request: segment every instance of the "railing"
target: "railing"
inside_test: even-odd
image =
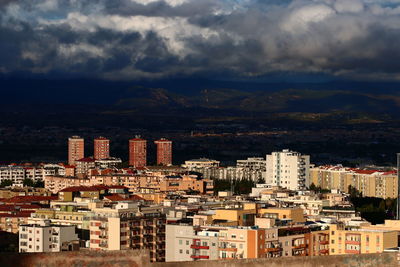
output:
[[[323,249],[319,250],[320,255],[321,254],[325,254],[329,253],[329,250],[327,249]]]
[[[282,248],[277,247],[275,248],[266,248],[266,251],[269,252],[278,252],[282,251]]]
[[[190,246],[190,248],[195,249],[209,249],[209,246],[204,246],[193,244]]]
[[[360,254],[360,250],[351,250],[347,249],[346,248],[345,253],[352,254]]]
[[[305,244],[297,244],[299,245],[294,245],[293,248],[296,249],[304,249],[308,246]]]
[[[329,244],[329,241],[327,240],[323,240],[319,242],[321,245],[325,245]]]
[[[224,251],[232,252],[236,252],[237,250],[237,248],[227,247],[223,248],[219,248],[219,250]]]
[[[191,258],[196,259],[209,259],[209,256],[203,255],[191,255]]]
[[[346,245],[347,244],[355,245],[359,245],[362,243],[360,241],[352,240],[345,240]]]

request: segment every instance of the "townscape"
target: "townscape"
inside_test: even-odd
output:
[[[258,157],[237,160],[236,166],[221,166],[220,161],[206,158],[188,159],[179,165],[173,165],[173,142],[164,138],[154,141],[156,145],[156,166],[147,166],[147,140],[139,136],[129,140],[129,162],[124,163],[120,158],[110,156],[110,139],[99,137],[93,140],[94,156],[85,155],[85,140],[77,135],[68,139],[68,163],[12,164],[0,167],[0,232],[3,251],[26,253],[75,251],[79,250],[104,251],[143,249],[147,250],[151,262],[168,262],[231,259],[243,259],[379,253],[397,249],[400,231],[400,221],[394,219],[393,203],[398,194],[397,168],[373,166],[362,168],[352,168],[340,165],[327,165],[317,166],[312,163],[312,155],[306,155],[287,149]],[[373,199],[383,199],[384,217],[376,220],[357,208],[354,199]]]

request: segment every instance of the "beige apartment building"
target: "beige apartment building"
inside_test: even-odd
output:
[[[50,224],[50,220],[43,220],[37,224],[24,224],[19,226],[19,252],[59,252],[63,250],[74,250],[79,249],[79,239],[75,231],[75,226],[55,225]]]
[[[350,168],[346,168],[339,166],[318,166],[310,169],[310,182],[317,186],[326,189],[337,189],[348,194],[348,188],[350,185],[360,191],[364,196],[368,197],[391,198],[396,198],[398,193],[397,190],[397,175],[394,171],[388,172],[373,170],[365,170]]]
[[[116,250],[139,249],[145,249],[150,251],[150,260],[154,262],[157,261],[165,261],[165,216],[151,211],[148,213],[140,212],[136,204],[132,202],[120,202],[111,208],[105,207],[93,209],[94,214],[90,221],[90,249],[95,250]]]
[[[265,230],[248,227],[221,227],[217,226],[197,227],[186,225],[166,225],[166,261],[168,262],[225,259],[235,259],[258,258],[262,257],[265,253]]]
[[[398,231],[381,229],[355,228],[345,227],[340,225],[332,224],[329,230],[330,232],[329,237],[330,241],[329,248],[330,248],[329,255],[354,254],[382,253],[386,249],[397,248],[398,244]]]

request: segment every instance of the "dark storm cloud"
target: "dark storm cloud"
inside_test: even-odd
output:
[[[155,78],[171,75],[230,72],[242,76],[254,76],[277,72],[311,72],[365,79],[400,79],[400,9],[398,1],[339,0],[289,1],[265,0],[167,0],[163,1],[141,0],[117,0],[113,1],[99,0],[44,0],[38,1],[18,0],[12,1],[0,1],[0,73],[22,71],[36,73],[61,73],[115,79]]]

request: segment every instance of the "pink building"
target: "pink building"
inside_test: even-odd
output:
[[[94,159],[105,159],[110,157],[109,142],[110,142],[109,139],[107,139],[103,137],[99,137],[95,139],[94,140]]]
[[[169,166],[167,165],[172,165],[172,141],[168,140],[164,138],[160,138],[162,139],[155,141],[155,143],[157,147],[157,165],[164,165]]]

